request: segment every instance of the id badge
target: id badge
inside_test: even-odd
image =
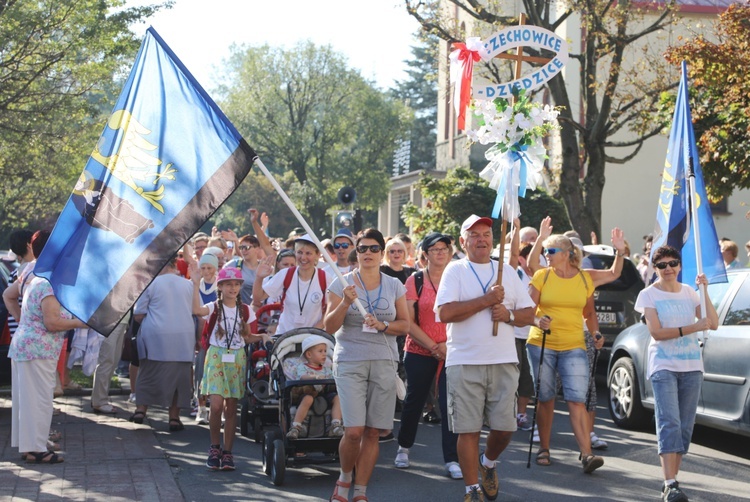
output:
[[[362,331],[365,333],[375,333],[379,332],[374,328],[367,325],[363,323]]]
[[[222,362],[225,363],[235,363],[235,354],[233,353],[229,353],[227,354],[222,354]]]

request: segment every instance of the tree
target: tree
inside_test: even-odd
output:
[[[139,46],[139,41],[129,28],[160,9],[171,6],[170,2],[152,6],[123,8],[123,0],[74,0],[63,2],[52,0],[34,1],[0,0],[0,235],[7,236],[11,229],[40,225],[48,226],[57,216],[71,192],[73,185],[95,144],[116,97],[117,89]]]
[[[437,105],[438,88],[437,83],[437,46],[440,40],[436,37],[428,35],[422,43],[411,47],[412,58],[406,61],[408,79],[397,82],[395,88],[391,90],[392,95],[414,111],[414,118],[411,124],[409,133],[410,143],[410,155],[408,171],[414,171],[422,169],[434,169],[436,153],[435,148],[436,139]]]
[[[732,4],[720,17],[713,37],[719,42],[711,42],[701,35],[678,46],[671,47],[666,54],[668,61],[678,64],[683,59],[687,61],[688,73],[690,81],[691,109],[707,193],[711,200],[716,201],[732,194],[735,189],[750,188],[750,93],[750,43],[747,38],[750,31],[750,4]],[[674,101],[672,97],[664,102],[673,105]],[[674,106],[667,106],[669,112]]]
[[[439,231],[458,237],[460,233],[460,223],[472,214],[484,215],[494,204],[497,192],[489,187],[488,182],[479,177],[476,172],[463,168],[457,168],[447,173],[445,179],[438,179],[425,174],[420,180],[418,186],[424,196],[430,200],[424,209],[409,203],[404,208],[404,218],[408,225],[413,226],[415,235],[420,238],[432,231]],[[569,229],[565,221],[558,221],[557,216],[564,213],[564,208],[561,202],[551,197],[544,191],[538,190],[533,192],[528,192],[526,197],[519,199],[521,211],[521,226],[537,226],[542,219],[550,214],[555,216],[555,230],[562,232]],[[500,219],[497,219],[494,230],[498,236],[500,229]]]
[[[569,0],[563,3],[551,0],[523,0],[523,9],[528,17],[528,23],[552,31],[579,16],[584,35],[580,52],[573,46],[568,65],[569,71],[577,71],[581,83],[580,98],[571,99],[564,77],[560,74],[549,81],[547,86],[555,105],[561,107],[560,117],[561,169],[559,192],[574,227],[582,236],[594,231],[600,236],[601,218],[601,201],[607,163],[625,163],[636,156],[645,140],[660,133],[665,124],[650,122],[650,110],[658,100],[661,92],[676,85],[658,72],[664,65],[655,63],[648,44],[654,34],[672,22],[673,3],[669,3],[660,10],[647,10],[631,0],[612,2],[608,0]],[[487,35],[504,27],[518,23],[518,19],[501,14],[502,2],[488,2],[477,0],[404,0],[407,11],[429,32],[450,43],[463,41],[468,34],[461,32],[453,19],[448,19],[441,10],[441,5],[449,5],[473,19],[476,25],[471,34]],[[476,65],[489,79],[498,83],[512,80],[510,67],[493,62],[483,67]],[[526,49],[530,55],[548,57],[549,53]],[[623,139],[621,134],[629,129],[636,137]],[[627,153],[617,156],[613,149],[626,149]],[[579,180],[582,166],[585,170],[584,180]],[[579,102],[584,112],[579,112]]]
[[[228,81],[221,89],[223,108],[274,173],[293,172],[296,179],[289,195],[308,217],[313,228],[325,227],[328,221],[327,210],[335,204],[336,193],[343,185],[356,188],[360,208],[375,209],[386,199],[389,188],[389,162],[392,157],[397,137],[402,137],[408,114],[404,106],[376,89],[361,77],[358,71],[347,68],[344,57],[328,47],[316,47],[312,42],[304,42],[289,50],[268,47],[233,47],[228,64]]]

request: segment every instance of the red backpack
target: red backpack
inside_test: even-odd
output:
[[[281,307],[281,311],[283,312],[285,298],[287,290],[291,284],[294,273],[297,268],[296,266],[285,269],[287,270],[284,280],[282,296],[280,301]],[[325,315],[326,309],[326,294],[327,284],[325,271],[321,269],[317,269],[317,274],[320,288],[323,294],[322,304],[322,309],[323,315]]]
[[[209,318],[208,322],[205,324],[201,338],[201,347],[204,351],[208,350],[210,337],[216,324],[218,315],[218,302],[214,302],[214,308],[212,313]],[[240,313],[243,323],[246,323],[250,316],[250,307],[243,303],[244,311]]]

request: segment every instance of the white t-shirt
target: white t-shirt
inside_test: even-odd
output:
[[[317,268],[309,281],[299,281],[298,269],[295,268],[291,282],[286,292],[286,296],[276,333],[282,334],[296,328],[307,327],[314,327],[323,318],[322,304],[324,299],[325,291],[321,290],[318,274],[322,272]],[[263,289],[268,296],[281,298],[283,291],[284,280],[287,274],[287,269],[277,272],[268,282],[263,282]],[[326,273],[326,291],[333,280],[330,276]]]
[[[229,349],[238,349],[244,347],[245,343],[241,335],[241,318],[237,318],[237,308],[223,305],[223,314],[220,319],[218,318],[209,339],[209,344],[218,347],[226,348],[229,342]],[[208,315],[203,318],[208,323],[215,308],[215,301],[204,305],[209,311]],[[251,308],[249,309],[250,314],[246,324],[250,325],[256,318],[254,313]],[[217,339],[217,333],[220,323],[224,330],[225,334],[221,339]]]
[[[515,346],[515,336],[513,326],[499,322],[497,336],[492,335],[493,325],[490,308],[480,311],[462,322],[447,323],[447,348],[446,367],[456,365],[480,365],[518,362]],[[470,262],[465,258],[450,263],[445,269],[439,286],[434,308],[437,314],[439,306],[458,301],[467,301],[484,295],[484,285],[487,291],[496,283],[498,263],[494,261],[482,264]],[[535,306],[514,269],[508,265],[504,264],[502,284],[505,290],[505,297],[503,304],[511,311]]]
[[[682,284],[681,292],[668,292],[660,290],[652,285],[642,290],[637,298],[634,309],[643,314],[646,308],[655,308],[662,327],[673,328],[694,324],[696,319],[696,307],[701,303],[697,291],[686,285]],[[657,371],[666,370],[677,372],[703,371],[703,361],[697,333],[671,339],[658,341],[651,337],[648,350],[648,378]]]
[[[331,280],[337,277],[335,273],[328,264],[324,264],[326,265],[321,268],[326,272],[327,277],[331,277]],[[343,276],[352,271],[352,267],[348,265],[343,267],[336,265]]]

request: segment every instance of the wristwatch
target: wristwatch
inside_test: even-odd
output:
[[[385,328],[381,331],[384,333],[388,330],[389,326],[389,323],[387,321],[383,321],[384,327]]]
[[[514,314],[512,310],[508,310],[509,314],[509,320],[506,324],[510,324],[514,323],[515,319],[515,318]]]

